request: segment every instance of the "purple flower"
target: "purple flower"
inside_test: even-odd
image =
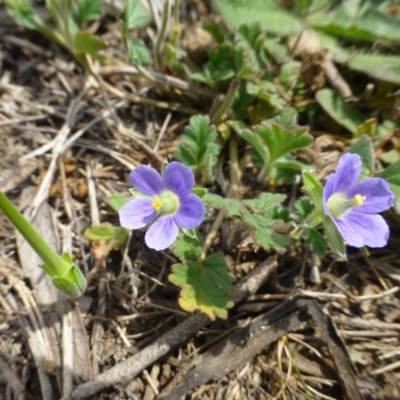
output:
[[[190,229],[195,228],[200,225],[204,217],[204,206],[199,197],[191,192],[194,186],[194,176],[192,170],[178,162],[172,162],[166,166],[162,176],[154,169],[147,166],[139,166],[129,174],[130,181],[137,191],[141,193],[141,196],[130,201],[120,209],[119,213],[121,226],[130,229],[139,229],[150,225],[145,237],[145,241],[148,247],[158,250],[163,250],[169,247],[175,240],[179,232],[179,227]]]
[[[329,215],[344,239],[349,245],[360,248],[364,246],[375,247],[382,247],[387,244],[389,233],[389,228],[384,219],[376,214],[388,209],[393,205],[395,197],[388,184],[383,178],[369,178],[357,183],[360,175],[362,163],[359,155],[355,154],[344,154],[339,161],[336,172],[329,175],[328,179],[323,192],[323,198],[325,215]]]

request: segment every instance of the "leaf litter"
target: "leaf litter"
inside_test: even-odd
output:
[[[322,258],[298,242],[285,253],[269,258],[274,251],[265,251],[253,237],[247,247],[232,233],[243,228],[231,221],[224,221],[210,243],[216,250],[224,249],[230,275],[236,279],[228,319],[212,321],[200,313],[189,316],[177,305],[178,291],[168,283],[171,267],[179,261],[169,252],[156,254],[143,245],[143,233],[137,232],[128,235],[126,246],[118,246],[108,229],[107,243],[96,258],[84,231],[102,223],[118,227],[118,215],[109,204],[110,196],[128,191],[127,175],[132,167],[149,163],[158,168],[166,156],[171,159],[184,152],[180,138],[191,114],[209,113],[210,99],[229,90],[224,80],[236,71],[230,64],[223,74],[201,75],[202,83],[212,78],[211,88],[196,89],[182,78],[169,75],[166,70],[152,72],[151,80],[145,80],[139,67],[99,66],[100,82],[87,75],[73,56],[37,33],[18,27],[0,5],[0,184],[22,211],[29,213],[55,248],[71,250],[90,281],[86,295],[74,303],[60,296],[35,266],[40,262],[24,247],[5,218],[0,215],[0,399],[82,399],[92,395],[107,399],[199,398],[260,399],[284,398],[389,399],[399,398],[399,335],[400,329],[398,256],[396,216],[390,219],[392,241],[387,248],[373,253],[351,251],[346,263],[328,252]],[[301,79],[296,75],[287,99],[291,106],[303,107],[309,102],[320,106],[308,123],[315,147],[296,152],[296,161],[309,159],[321,179],[333,171],[338,159],[369,114],[378,107],[378,136],[386,119],[398,122],[396,91],[399,57],[395,54],[369,54],[365,42],[354,55],[332,39],[338,30],[347,38],[392,40],[398,46],[398,33],[389,26],[375,34],[362,21],[386,20],[383,7],[377,11],[364,11],[348,26],[334,18],[321,22],[316,14],[304,21],[317,31],[326,52],[317,61],[323,74],[327,55],[331,52],[341,74],[350,82],[351,94],[360,92],[355,74],[367,84],[369,75],[377,80],[378,93],[361,104],[348,100],[348,92],[325,80],[296,88]],[[213,159],[209,161],[218,173],[213,189],[225,197],[252,199],[258,197],[257,166],[241,169],[237,178],[226,161]],[[274,24],[259,25],[270,34],[296,35],[303,23],[284,6],[265,16],[265,20],[275,18]],[[261,93],[248,93],[251,119],[256,123],[282,104],[268,88]],[[100,36],[112,58],[126,61],[115,20],[101,20]],[[229,27],[247,21],[244,13],[238,21],[226,1],[219,0],[219,7]],[[202,2],[192,2],[187,12],[199,21],[204,14],[216,18]],[[298,195],[298,186],[279,183],[290,201]],[[397,189],[397,165],[377,174],[389,174],[389,182]],[[221,211],[213,210],[203,233],[208,233]],[[286,58],[283,48],[268,42],[272,54]],[[245,142],[240,142],[240,155],[249,159]],[[248,99],[240,98],[233,103],[239,116],[239,104],[245,104]],[[314,60],[298,57],[303,67]],[[143,57],[138,46],[132,58]],[[251,56],[263,60],[255,47]],[[320,279],[311,279],[314,270],[319,271]],[[271,193],[277,190],[272,181],[268,182]],[[148,42],[145,29],[139,38]],[[194,59],[200,68],[204,57]],[[223,53],[233,56],[229,45]],[[160,33],[151,25],[151,35]],[[223,143],[211,143],[226,150]]]

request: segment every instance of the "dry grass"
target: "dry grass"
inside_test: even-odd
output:
[[[0,399],[83,399],[91,394],[100,399],[173,399],[182,396],[189,399],[393,399],[400,398],[399,348],[400,314],[398,261],[395,231],[393,242],[387,249],[372,254],[353,253],[346,264],[328,256],[320,261],[297,246],[272,261],[267,253],[233,241],[226,246],[236,225],[224,223],[213,243],[215,248],[230,247],[231,272],[239,278],[235,293],[237,304],[226,321],[209,322],[203,315],[187,316],[177,305],[177,291],[165,279],[174,260],[169,252],[156,253],[145,247],[142,232],[133,232],[126,247],[121,250],[91,246],[82,234],[86,228],[99,222],[118,225],[118,217],[106,203],[109,195],[127,190],[127,175],[131,168],[144,163],[159,168],[165,157],[172,157],[180,135],[192,112],[208,112],[210,92],[198,93],[182,81],[160,74],[153,75],[155,82],[149,83],[133,68],[124,66],[98,68],[99,82],[84,72],[73,57],[35,33],[17,28],[6,15],[3,6],[0,10],[0,188],[29,216],[46,239],[58,250],[71,249],[76,260],[89,278],[88,291],[75,302],[67,300],[54,289],[37,267],[40,261],[16,234],[4,216],[0,214]],[[326,174],[341,150],[339,145],[326,151],[316,145],[315,162],[322,175]],[[116,22],[104,26],[104,38],[117,60],[124,60]],[[307,277],[310,270],[319,271],[320,278],[313,282]],[[166,97],[161,85],[167,85],[173,94]],[[214,214],[204,229],[209,232]],[[244,278],[251,270],[254,281]]]

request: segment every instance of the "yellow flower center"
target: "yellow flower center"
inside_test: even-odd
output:
[[[169,190],[164,190],[160,195],[153,198],[152,206],[158,213],[169,214],[174,214],[180,209],[180,204],[178,196]]]
[[[159,212],[163,205],[161,199],[159,197],[155,197],[153,202],[152,205],[154,209],[158,212]]]

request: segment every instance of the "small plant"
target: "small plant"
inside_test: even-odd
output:
[[[189,126],[186,126],[183,134],[181,138],[181,142],[176,151],[176,158],[188,166],[194,171],[196,175],[201,176],[201,184],[208,184],[214,182],[212,170],[217,161],[220,150],[220,148],[216,143],[217,132],[215,126],[211,125],[208,117],[198,115],[200,116],[194,116],[190,119]]]
[[[83,274],[77,265],[75,265],[71,256],[69,253],[65,253],[60,256],[53,250],[28,221],[16,208],[2,191],[0,191],[0,208],[37,254],[43,260],[44,264],[40,266],[51,278],[54,285],[65,294],[70,297],[78,297],[83,294],[86,288],[86,280]]]

